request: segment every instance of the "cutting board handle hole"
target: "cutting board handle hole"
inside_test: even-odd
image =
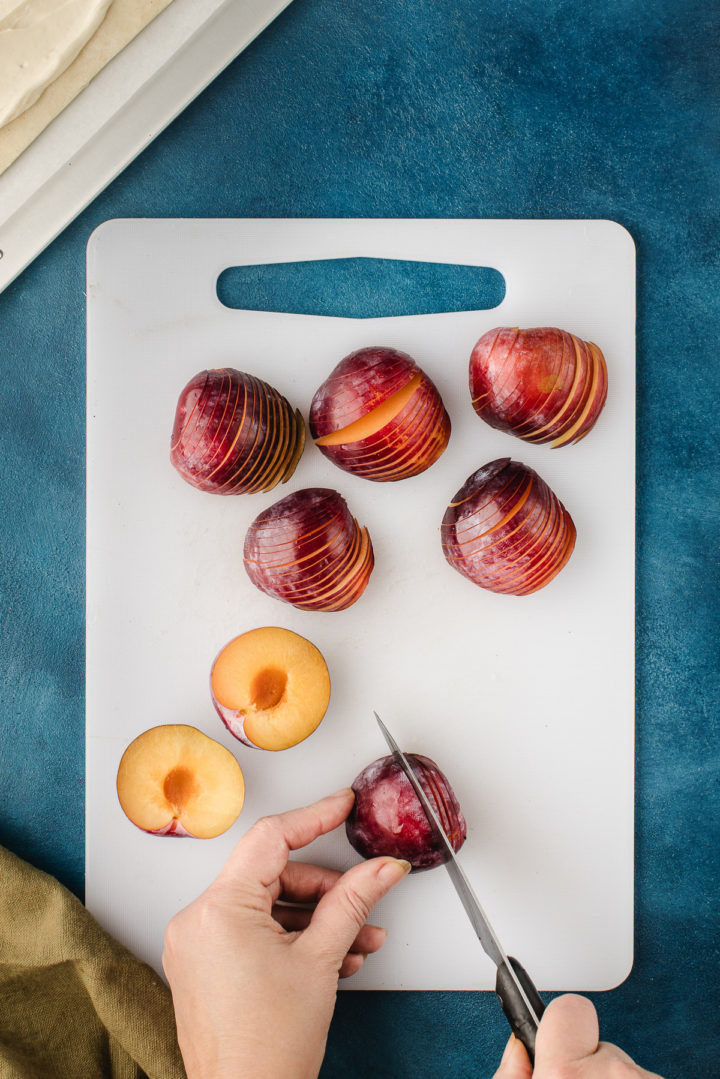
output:
[[[506,288],[504,276],[494,268],[483,266],[363,257],[231,266],[222,271],[217,280],[217,297],[223,305],[232,309],[361,319],[397,316],[487,310],[497,307],[504,300]]]

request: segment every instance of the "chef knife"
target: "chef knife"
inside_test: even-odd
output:
[[[408,760],[378,714],[374,712],[375,718],[394,759],[410,781],[426,815],[435,839],[446,855],[445,867],[484,950],[497,966],[496,993],[515,1036],[524,1044],[532,1063],[534,1059],[536,1032],[545,1006],[530,977],[519,962],[506,954],[489,922],[420,782]]]

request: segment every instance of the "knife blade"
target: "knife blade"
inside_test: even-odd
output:
[[[545,1005],[527,973],[517,960],[506,954],[465,873],[412,766],[375,710],[375,718],[391,754],[410,782],[422,806],[435,839],[446,856],[445,867],[463,906],[484,950],[497,967],[496,991],[505,1014],[515,1034],[524,1044],[531,1061],[534,1062],[535,1036]]]

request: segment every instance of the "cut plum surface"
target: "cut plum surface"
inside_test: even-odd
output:
[[[229,750],[194,727],[182,724],[167,724],[148,729],[132,741],[121,758],[117,776],[117,791],[120,804],[127,817],[141,830],[157,835],[184,836],[199,838],[212,838],[224,832],[234,823],[243,806],[245,790],[243,775],[238,763]]]
[[[330,701],[330,678],[325,659],[315,645],[293,631],[279,627],[260,627],[239,635],[222,648],[213,665],[211,675],[211,693],[214,706],[230,732],[246,745],[274,751],[287,749],[308,737],[322,721]]]

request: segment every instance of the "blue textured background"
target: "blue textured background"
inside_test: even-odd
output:
[[[0,747],[0,841],[83,894],[84,462],[84,254],[89,232],[104,219],[120,216],[376,216],[609,217],[630,229],[638,249],[637,873],[635,968],[624,986],[596,997],[604,1035],[665,1076],[718,1076],[718,856],[718,512],[720,501],[716,424],[719,379],[718,252],[720,17],[708,0],[611,0],[582,8],[569,0],[295,0],[289,7],[0,298],[0,385],[2,644],[0,662],[3,731]],[[507,1035],[504,1021],[491,994],[343,994],[339,1004],[322,1079],[361,1076],[490,1076]]]

